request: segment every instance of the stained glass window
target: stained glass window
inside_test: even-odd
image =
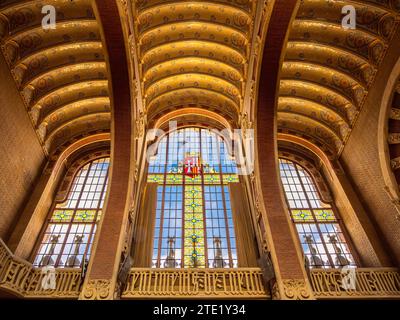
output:
[[[152,261],[152,266],[158,268],[222,268],[237,267],[236,243],[228,183],[239,183],[236,165],[229,155],[226,144],[218,134],[208,129],[194,128],[185,128],[173,132],[162,138],[158,145],[158,153],[150,160],[147,182],[158,184],[155,228]]]
[[[309,173],[301,166],[291,161],[284,159],[280,159],[280,170],[282,182],[290,212],[291,218],[295,225],[308,265],[315,268],[337,268],[347,266],[356,266],[355,262],[346,240],[340,221],[335,213],[335,209],[328,203],[323,202],[319,195],[314,182]]]
[[[44,231],[34,262],[34,266],[75,267],[81,267],[83,262],[88,261],[89,258],[97,224],[101,217],[107,185],[108,178],[109,158],[102,158],[91,162],[83,166],[77,173],[72,184],[68,197],[63,203],[55,203]]]

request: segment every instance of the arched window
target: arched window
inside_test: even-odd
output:
[[[214,268],[237,267],[238,263],[234,225],[231,206],[230,194],[228,185],[239,181],[236,165],[228,154],[222,138],[216,133],[206,129],[196,128],[186,128],[172,132],[161,139],[158,145],[158,152],[150,161],[148,172],[148,182],[158,184],[153,244],[152,266],[159,268]]]
[[[88,261],[89,258],[97,224],[101,217],[107,185],[109,164],[109,158],[102,158],[88,163],[78,170],[75,176],[66,200],[61,203],[55,203],[48,219],[34,262],[34,266],[74,267],[81,267],[83,262]]]
[[[341,226],[340,221],[335,213],[335,208],[329,204],[322,201],[311,176],[303,167],[296,163],[285,159],[280,159],[280,169],[281,177],[291,218],[295,225],[307,262],[310,267],[323,268],[332,268],[348,266],[355,266],[355,262],[351,253]]]

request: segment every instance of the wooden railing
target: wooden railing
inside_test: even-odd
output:
[[[35,268],[28,262],[17,257],[12,254],[0,238],[0,289],[4,290],[18,296],[26,298],[62,298],[77,299],[79,295],[83,281],[80,269],[66,268],[55,269],[52,275],[51,270],[44,272],[44,269],[39,268]]]
[[[323,299],[340,298],[344,299],[353,298],[400,298],[400,277],[399,270],[394,268],[357,268],[357,269],[342,271],[339,269],[312,269],[310,272],[310,280],[314,295],[318,299]]]
[[[129,274],[127,284],[122,294],[122,298],[211,298],[257,298],[266,299],[269,295],[264,288],[261,268],[220,269],[162,269],[140,268],[132,268]]]

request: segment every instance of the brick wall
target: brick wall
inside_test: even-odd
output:
[[[0,237],[5,240],[9,237],[9,233],[30,193],[35,181],[40,173],[45,158],[44,154],[30,120],[3,56],[0,53],[0,113],[1,117],[0,124]]]
[[[381,101],[387,81],[394,66],[400,56],[400,31],[398,31],[392,42],[392,46],[389,48],[388,53],[377,75],[376,81],[370,91],[361,113],[341,156],[340,160],[355,188],[364,206],[377,229],[378,233],[384,242],[395,264],[400,265],[400,221],[396,220],[396,210],[388,194],[384,189],[385,185],[382,174],[378,151],[378,123]]]

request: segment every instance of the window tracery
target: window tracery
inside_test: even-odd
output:
[[[60,268],[67,267],[81,267],[89,258],[97,224],[101,219],[108,179],[109,158],[100,158],[102,159],[93,160],[81,167],[76,174],[67,197],[63,202],[56,201],[50,215],[43,233],[42,237],[33,265],[36,266],[52,266]]]
[[[211,130],[193,127],[177,130],[164,137],[158,145],[158,154],[150,162],[147,181],[158,184],[157,195],[156,218],[153,249],[152,266],[160,268],[214,268],[237,267],[236,241],[230,200],[229,183],[239,182],[236,165],[228,154],[226,146],[221,137]]]
[[[348,266],[356,266],[355,261],[348,245],[339,219],[335,212],[335,208],[329,203],[324,202],[321,198],[311,175],[300,165],[290,160],[281,158],[280,161],[280,172],[291,219],[295,225],[299,238],[308,266],[312,268],[336,268]]]

